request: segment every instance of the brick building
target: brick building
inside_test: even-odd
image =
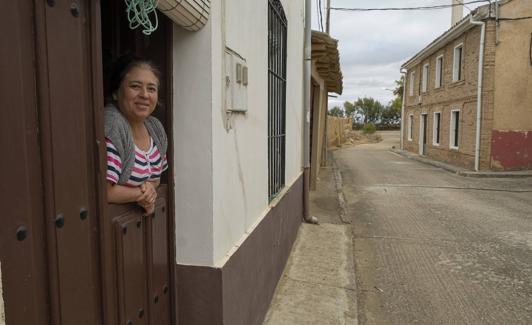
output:
[[[532,16],[532,2],[525,0],[510,0],[480,7],[458,22],[401,66],[406,71],[405,94],[402,117],[402,141],[404,150],[415,152],[433,159],[475,170],[515,170],[532,168],[532,58],[531,45],[532,20],[526,17]]]

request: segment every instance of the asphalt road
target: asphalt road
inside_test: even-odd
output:
[[[398,132],[384,133],[382,143],[356,146],[334,152],[334,157],[342,178],[342,189],[347,205],[347,215],[352,223],[359,324],[532,324],[532,178],[510,179],[480,179],[457,176],[437,168],[413,161],[388,151],[392,145],[398,146]]]

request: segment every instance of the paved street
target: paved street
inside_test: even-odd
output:
[[[347,214],[351,217],[353,229],[355,272],[357,280],[359,324],[532,324],[532,178],[508,179],[469,178],[458,176],[434,167],[410,160],[388,151],[392,145],[398,146],[398,133],[383,133],[384,141],[378,144],[361,145],[333,152],[343,183],[343,193],[347,202]]]

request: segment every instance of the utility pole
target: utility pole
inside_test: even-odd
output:
[[[330,0],[327,0],[326,15],[326,33],[329,34],[330,34]]]

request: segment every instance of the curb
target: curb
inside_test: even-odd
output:
[[[343,187],[343,182],[341,174],[337,165],[336,160],[332,154],[329,157],[329,161],[331,161],[332,170],[333,174],[333,179],[337,196],[337,200],[339,205],[339,217],[343,224],[351,224],[351,222],[347,219],[348,215],[348,207],[342,187]]]
[[[404,150],[396,149],[392,148],[389,151],[407,158],[440,168],[460,176],[465,177],[490,178],[517,178],[532,177],[532,170],[522,171],[503,171],[499,172],[493,171],[482,171],[478,172],[451,165],[423,157]]]

